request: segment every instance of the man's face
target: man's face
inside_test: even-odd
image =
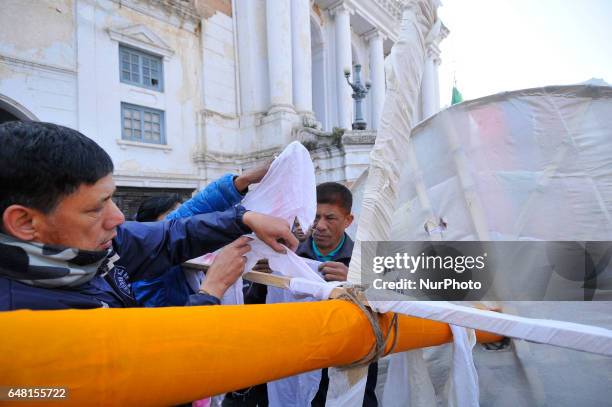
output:
[[[339,244],[346,228],[352,223],[353,215],[349,213],[344,209],[338,205],[332,204],[322,204],[320,202],[317,206],[316,217],[312,229],[312,236],[318,248],[322,250],[331,251]]]
[[[43,243],[65,246],[85,250],[98,251],[107,249],[112,245],[112,240],[116,235],[116,227],[125,221],[124,216],[111,198],[115,190],[115,186],[111,173],[91,185],[82,184],[75,192],[62,198],[54,210],[47,214],[40,214],[34,219],[36,231],[35,241]]]

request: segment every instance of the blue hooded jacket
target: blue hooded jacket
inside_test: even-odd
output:
[[[179,306],[185,305],[190,297],[194,292],[189,286],[184,272],[181,266],[176,266],[169,269],[162,275],[153,279],[142,280],[134,282],[132,286],[135,298],[139,304],[148,307]],[[166,219],[177,219],[210,212],[223,211],[240,202],[243,197],[234,185],[234,175],[226,174],[206,187],[167,216]]]

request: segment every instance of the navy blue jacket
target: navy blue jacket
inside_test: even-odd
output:
[[[135,298],[139,304],[148,307],[177,306],[184,306],[194,292],[190,287],[182,267],[178,265],[169,269],[162,275],[156,278],[136,281],[131,285]],[[203,189],[166,217],[166,219],[176,219],[218,211],[223,211],[240,202],[243,196],[236,188],[234,184],[234,175],[226,174]]]
[[[131,287],[131,282],[142,279],[155,278],[174,266],[187,260],[218,249],[250,231],[241,220],[245,210],[240,206],[235,206],[225,211],[166,221],[149,223],[127,222],[118,227],[113,246],[120,258],[106,277],[98,275],[88,282],[76,287],[51,289],[35,287],[4,277],[0,277],[0,310],[32,309],[43,310],[76,308],[81,309],[105,307],[123,307],[136,306]],[[201,294],[195,294],[190,297],[187,305],[203,305],[218,304],[219,300],[215,297]]]

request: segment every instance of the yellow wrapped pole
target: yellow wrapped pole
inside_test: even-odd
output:
[[[341,300],[320,302],[258,305],[192,307],[40,311],[13,311],[0,313],[0,386],[19,387],[65,387],[68,392],[67,400],[57,400],[63,405],[137,405],[141,406],[178,404],[319,368],[348,364],[361,358],[368,353],[375,340],[369,322],[356,305]],[[448,325],[429,320],[400,316],[396,352],[450,342],[452,338]],[[493,341],[501,339],[498,335],[480,334],[479,341]],[[381,328],[386,329],[392,317],[387,314],[382,317]]]

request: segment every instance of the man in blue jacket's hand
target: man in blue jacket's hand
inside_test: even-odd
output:
[[[0,125],[0,269],[0,310],[127,307],[136,305],[131,288],[131,282],[141,279],[157,277],[174,265],[234,242],[222,251],[209,271],[209,276],[199,292],[189,297],[189,305],[218,304],[221,295],[241,273],[245,260],[243,256],[248,250],[246,238],[237,238],[252,231],[275,250],[282,251],[281,240],[293,251],[298,245],[286,221],[249,211],[240,206],[234,206],[225,211],[154,223],[124,222],[124,216],[112,201],[115,186],[112,178],[113,166],[111,159],[96,143],[74,130],[48,123],[26,122],[10,122]]]
[[[148,222],[182,218],[217,211],[224,211],[239,203],[248,190],[248,186],[261,181],[269,169],[271,162],[264,165],[245,171],[240,175],[226,174],[199,191],[189,200],[181,204],[179,196],[175,195],[160,197],[153,197],[141,203],[136,218],[140,222]],[[188,298],[196,292],[199,278],[196,271],[183,268],[179,265],[171,268],[160,276],[150,279],[136,281],[131,285],[135,298],[139,304],[148,307],[179,306],[188,304]]]

